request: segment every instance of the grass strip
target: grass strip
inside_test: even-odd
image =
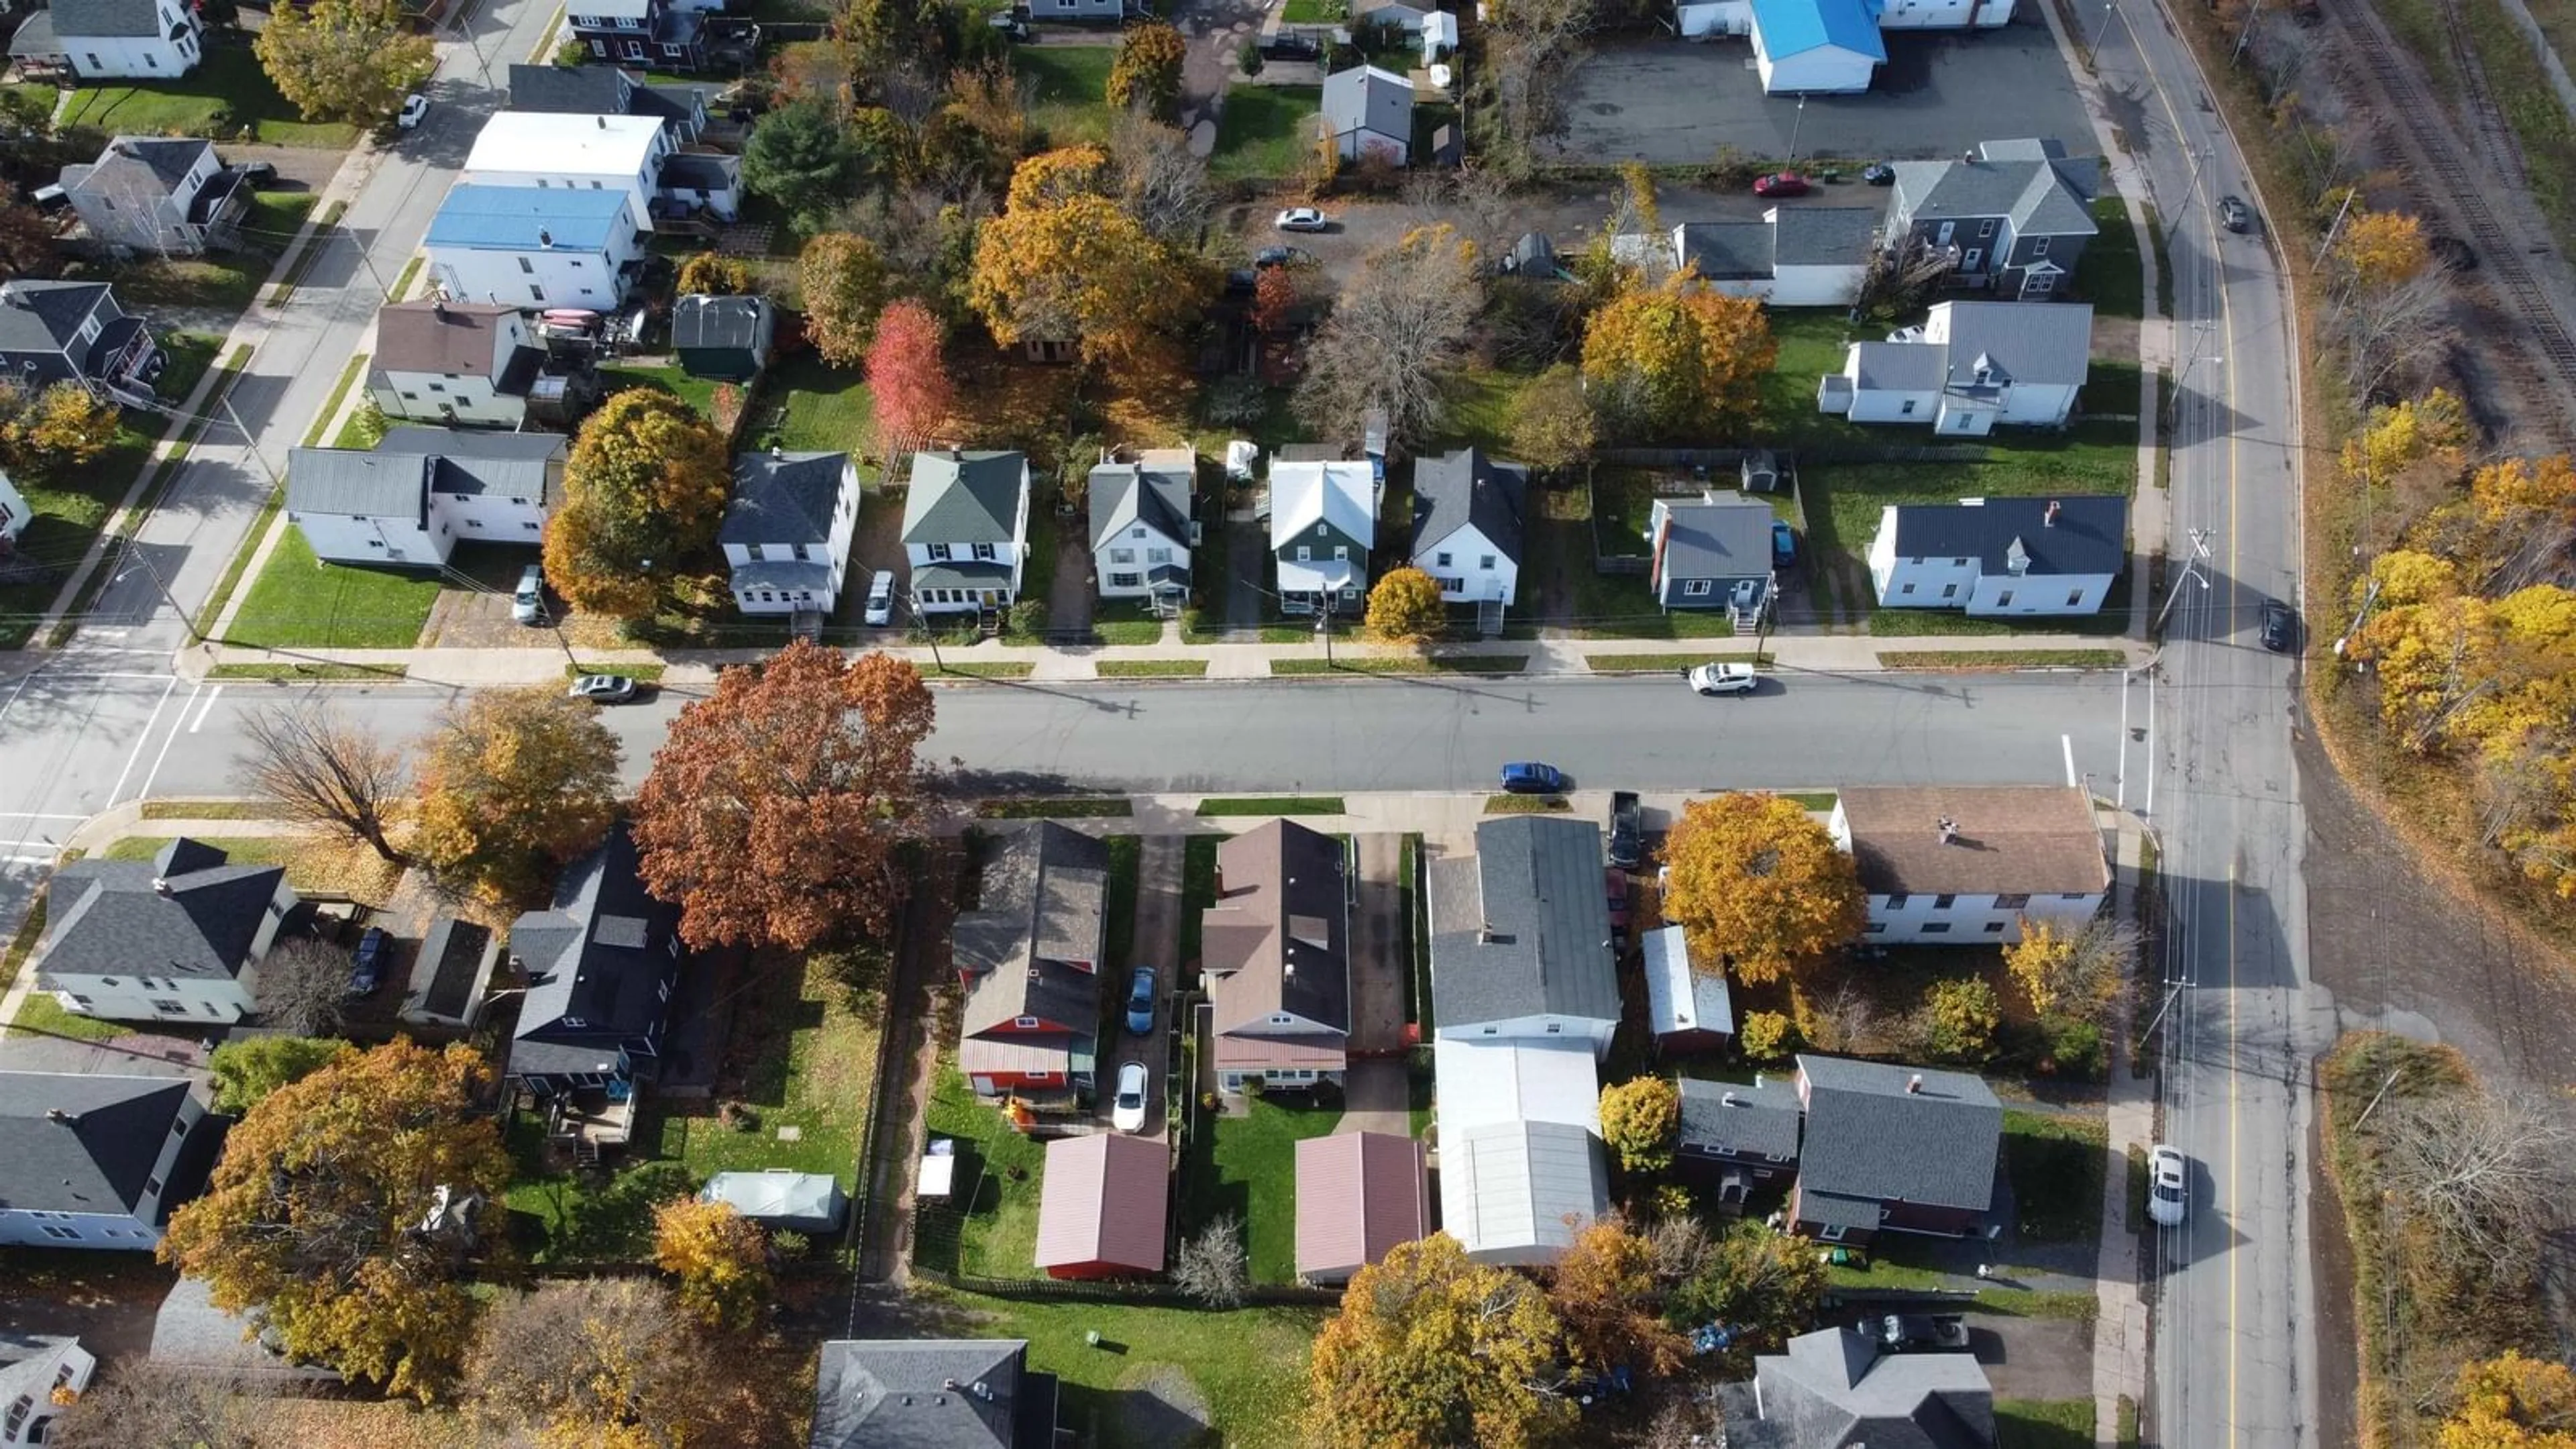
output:
[[[566,664],[563,675],[568,682],[582,677],[599,675],[628,678],[639,684],[657,685],[662,682],[668,664],[658,662],[627,664],[586,663]]]
[[[1876,656],[1882,670],[1974,670],[1994,668],[2024,669],[2041,668],[2111,669],[2126,667],[2127,655],[2118,649],[1934,650],[1879,652]]]
[[[329,422],[336,415],[350,390],[370,359],[370,354],[355,354],[340,373],[333,388],[304,438],[301,446],[309,448],[318,446]]]
[[[392,300],[401,302],[406,296],[410,286],[420,272],[425,260],[425,255],[415,252],[398,275],[392,287]]]
[[[1838,791],[1777,791],[1772,793],[1791,800],[1810,812],[1824,813],[1832,811],[1838,803]]]
[[[928,674],[934,679],[943,676],[973,679],[990,679],[1007,680],[1028,678],[1035,666],[1030,662],[1007,661],[1003,662],[974,662],[955,664],[935,664]]]
[[[1307,658],[1273,659],[1269,665],[1273,676],[1322,676],[1347,673],[1377,675],[1428,675],[1450,673],[1483,674],[1510,674],[1524,671],[1529,660],[1527,655],[1469,655],[1444,657],[1414,658],[1391,656],[1339,657],[1329,660]]]
[[[11,941],[4,958],[0,958],[0,992],[5,992],[15,981],[18,973],[32,953],[45,928],[47,911],[44,896],[39,893]]]
[[[1340,815],[1348,813],[1344,797],[1269,796],[1265,797],[1213,797],[1201,800],[1194,813],[1204,817],[1317,815]]]
[[[284,663],[226,663],[213,666],[208,672],[207,678],[221,680],[251,680],[281,682],[394,682],[407,678],[408,666],[403,664],[370,665],[327,663],[290,664]]]
[[[218,799],[164,799],[143,802],[141,818],[146,820],[169,819],[196,820],[262,820],[272,818],[273,807],[257,801]]]
[[[1208,668],[1208,661],[1201,659],[1145,659],[1141,660],[1102,660],[1096,664],[1097,675],[1103,678],[1204,677]]]
[[[1683,672],[1704,664],[1721,663],[1749,663],[1758,668],[1771,668],[1776,657],[1768,653],[1731,652],[1613,653],[1584,654],[1585,664],[1592,672],[1606,674]]]
[[[283,503],[283,488],[272,488],[264,500],[241,544],[208,599],[195,618],[196,633],[210,635],[257,553]]]
[[[1562,796],[1548,796],[1497,794],[1487,798],[1482,812],[1489,815],[1542,814],[1571,810],[1570,802]]]
[[[984,819],[1041,819],[1127,817],[1133,814],[1133,802],[1126,797],[1034,798],[985,799],[977,804],[974,814]]]

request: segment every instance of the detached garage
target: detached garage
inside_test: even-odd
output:
[[[1164,1270],[1171,1155],[1163,1141],[1108,1133],[1051,1141],[1046,1154],[1034,1264],[1052,1278],[1150,1277]]]
[[[1871,0],[1751,0],[1753,45],[1758,73],[1767,94],[1828,94],[1864,92],[1869,88],[1876,67],[1887,59]]]

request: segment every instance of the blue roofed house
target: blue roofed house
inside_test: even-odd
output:
[[[1878,605],[1891,608],[1957,609],[1973,617],[2088,616],[2099,612],[2114,581],[2128,564],[2125,498],[2067,495],[2059,497],[1999,497],[1944,504],[1887,505],[1866,555]]]
[[[232,865],[224,849],[180,836],[144,862],[86,858],[59,866],[46,886],[48,930],[35,960],[36,983],[70,1013],[108,1019],[228,1026],[254,1013],[254,964],[267,955],[287,918],[301,902],[278,865]]]
[[[201,1192],[222,1138],[222,1119],[210,1116],[193,1080],[179,1076],[0,1071],[0,1245],[143,1251],[160,1243],[170,1211]]]
[[[1886,61],[1887,52],[1879,30],[1877,0],[1750,0],[1750,34],[1757,73],[1767,94],[1829,94],[1866,92],[1878,66]]]
[[[831,614],[837,605],[861,505],[861,482],[851,457],[845,452],[773,452],[739,454],[735,460],[733,494],[718,534],[736,604],[745,614]]]
[[[1761,500],[1711,490],[1698,499],[1655,499],[1649,514],[1649,590],[1662,609],[1727,610],[1741,632],[1750,632],[1774,602],[1773,509]]]
[[[1157,615],[1173,616],[1187,603],[1191,581],[1191,550],[1199,538],[1199,524],[1193,520],[1196,455],[1190,447],[1141,450],[1133,460],[1105,461],[1090,469],[1087,498],[1096,595],[1103,600],[1138,599]]]
[[[628,192],[501,184],[455,185],[432,220],[424,242],[430,276],[448,300],[505,304],[534,309],[608,310],[618,306],[639,274],[650,237],[648,218],[636,216]]]
[[[1877,0],[1868,8],[1874,25],[1879,30],[1991,28],[2010,23],[2015,0]],[[1675,0],[1675,26],[1684,38],[1741,37],[1753,34],[1757,20],[1754,0]]]

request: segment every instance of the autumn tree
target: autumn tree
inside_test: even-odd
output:
[[[1659,1173],[1672,1166],[1680,1116],[1680,1094],[1674,1083],[1659,1076],[1645,1076],[1603,1087],[1599,1103],[1602,1137],[1625,1172],[1645,1174]]]
[[[0,201],[0,273],[23,278],[41,278],[55,276],[62,266],[53,224],[32,206],[14,200]]]
[[[53,479],[66,478],[97,462],[113,444],[120,422],[119,409],[75,382],[57,383],[31,393],[10,382],[0,381],[0,462],[15,471]]]
[[[1603,418],[1653,436],[1731,436],[1749,425],[1760,405],[1760,387],[1778,355],[1758,298],[1725,296],[1684,276],[1661,288],[1629,290],[1593,315],[1582,346],[1582,371]]]
[[[425,83],[437,65],[431,36],[415,29],[395,0],[313,0],[309,5],[279,6],[255,37],[253,49],[273,85],[309,121],[337,121],[373,126],[394,115],[406,95]]]
[[[1725,1352],[1729,1368],[1746,1369],[1752,1353],[1778,1350],[1791,1337],[1812,1327],[1821,1311],[1827,1284],[1825,1268],[1813,1246],[1802,1237],[1775,1232],[1758,1221],[1740,1220],[1729,1229],[1695,1275],[1672,1292],[1667,1303],[1667,1320],[1684,1329],[1712,1323],[1733,1327],[1736,1336]]]
[[[726,1352],[685,1315],[670,1288],[654,1281],[595,1279],[543,1283],[530,1292],[503,1294],[487,1310],[468,1361],[460,1396],[491,1442],[551,1446],[687,1446],[691,1449],[759,1449],[794,1437],[778,1404],[760,1395],[743,1374],[707,1372]]]
[[[813,237],[801,250],[798,266],[807,335],[822,359],[836,366],[854,365],[867,356],[889,289],[888,267],[876,247],[864,237],[846,232],[830,232]]]
[[[380,1382],[389,1393],[427,1398],[444,1391],[462,1362],[476,1303],[458,1279],[460,1258],[448,1244],[416,1232],[441,1186],[455,1199],[476,1192],[496,1202],[511,1168],[488,1104],[494,1085],[486,1059],[463,1043],[438,1051],[399,1041],[336,1060],[268,1094],[231,1130],[205,1195],[177,1208],[158,1251],[162,1260],[208,1282],[211,1301],[220,1309],[261,1311],[289,1356],[326,1362],[349,1376]]]
[[[293,935],[280,940],[258,963],[253,974],[255,1004],[264,1024],[303,1037],[335,1037],[342,1029],[344,1004],[352,979],[353,964],[350,952],[312,935]]]
[[[63,1407],[46,1428],[47,1449],[277,1449],[278,1441],[267,1434],[273,1409],[267,1402],[275,1387],[235,1374],[174,1368],[151,1360],[129,1357]]]
[[[1140,110],[1154,117],[1168,119],[1175,110],[1181,90],[1187,45],[1178,30],[1168,24],[1151,23],[1132,26],[1123,32],[1106,86],[1106,100],[1115,111]]]
[[[1127,110],[1114,122],[1109,147],[1121,207],[1157,240],[1182,248],[1194,247],[1219,200],[1206,158],[1192,152],[1187,134],[1140,111]]]
[[[875,336],[866,353],[866,369],[873,397],[877,444],[891,469],[900,452],[919,447],[938,434],[955,405],[955,389],[942,355],[942,327],[936,316],[921,303],[906,298],[887,307],[877,321]]]
[[[1789,1054],[1794,1044],[1792,1022],[1786,1014],[1775,1011],[1753,1011],[1746,1014],[1737,1041],[1748,1059],[1758,1062],[1781,1060]]]
[[[1383,412],[1391,441],[1404,448],[1420,444],[1436,433],[1448,409],[1448,392],[1462,372],[1484,292],[1473,249],[1447,225],[1413,229],[1394,244],[1369,254],[1346,281],[1332,311],[1306,351],[1307,375],[1297,395],[1298,413],[1327,436],[1358,438],[1371,413]]]
[[[2576,1449],[2576,1374],[2562,1361],[2530,1358],[2510,1348],[2498,1357],[2469,1363],[2461,1369],[2457,1385],[2458,1406],[2439,1427],[2439,1449]]]
[[[1250,1286],[1249,1260],[1243,1241],[1240,1220],[1231,1212],[1219,1214],[1180,1246],[1172,1271],[1173,1285],[1202,1306],[1211,1309],[1230,1309],[1241,1305]]]
[[[552,872],[598,845],[614,819],[619,793],[620,747],[593,705],[550,686],[481,691],[447,703],[423,744],[414,846],[421,859],[443,878],[499,903],[521,900],[539,889]]]
[[[2407,282],[2429,270],[2433,261],[2420,219],[2410,214],[2354,209],[2336,241],[2332,253],[2345,284],[2364,295]]]
[[[1956,1061],[1981,1062],[1993,1054],[1994,1035],[2001,1022],[2000,1005],[1993,987],[1981,977],[1949,977],[1933,983],[1922,1006],[1920,1034],[1927,1049],[1934,1056]]]
[[[246,718],[242,729],[248,746],[235,777],[269,817],[308,826],[333,837],[367,845],[390,864],[409,865],[410,857],[392,844],[391,833],[406,798],[406,775],[400,750],[329,703],[311,702],[258,710]]]
[[[240,1116],[275,1091],[358,1052],[349,1042],[329,1038],[262,1035],[229,1040],[216,1047],[207,1063],[214,1088],[213,1107],[219,1112]]]
[[[1408,566],[1388,570],[1369,591],[1364,625],[1372,636],[1385,642],[1423,646],[1438,640],[1446,626],[1446,610],[1439,583],[1422,569]]]
[[[682,295],[739,295],[751,291],[751,275],[746,265],[739,259],[711,251],[700,251],[684,260],[677,273],[676,292]]]
[[[710,1328],[740,1331],[754,1327],[768,1303],[772,1289],[767,1240],[760,1226],[743,1217],[731,1204],[684,1197],[655,1207],[654,1259],[657,1266],[675,1279],[675,1299],[685,1314]]]
[[[1837,848],[1830,833],[1789,796],[1732,793],[1688,802],[1667,838],[1663,856],[1672,871],[1662,900],[1665,918],[1686,927],[1693,963],[1727,961],[1746,985],[1758,985],[1781,979],[1856,938],[1866,922],[1866,901],[1851,857]]]
[[[1304,304],[1297,268],[1275,266],[1257,269],[1254,287],[1254,300],[1248,319],[1256,330],[1267,336],[1282,336],[1293,329]]]
[[[1543,473],[1562,473],[1576,468],[1590,458],[1598,440],[1597,420],[1577,369],[1560,362],[1522,386],[1514,396],[1507,418],[1508,437],[1515,456]]]
[[[1197,314],[1207,280],[1192,257],[1150,235],[1110,197],[1088,189],[1065,194],[1059,185],[1073,160],[1105,156],[1087,148],[1088,158],[1053,152],[1030,157],[1013,176],[1013,204],[979,228],[967,298],[998,344],[1008,347],[1029,339],[1077,342],[1086,360],[1112,363],[1129,359]]]
[[[2128,997],[2141,939],[2135,927],[2113,915],[2100,915],[2077,924],[2049,917],[2021,917],[2019,940],[2004,947],[2005,966],[2036,1013],[2107,1023]]]
[[[1680,1367],[1687,1343],[1658,1317],[1654,1251],[1648,1239],[1614,1216],[1589,1223],[1579,1229],[1549,1275],[1548,1298],[1563,1329],[1569,1364],[1576,1373],[1603,1374],[1623,1365],[1642,1375],[1666,1376]]]
[[[762,664],[724,669],[712,694],[682,710],[638,795],[634,830],[643,878],[656,897],[682,905],[682,933],[693,946],[750,942],[799,949],[855,931],[882,936],[903,893],[893,847],[925,812],[924,780],[916,753],[933,728],[934,703],[916,668],[898,657],[874,652],[853,660],[800,639]]]
[[[564,470],[564,501],[543,534],[543,558],[547,582],[577,607],[630,620],[650,614],[685,561],[711,547],[728,498],[732,465],[724,435],[677,397],[655,388],[629,388],[613,395],[580,426]]]
[[[809,229],[847,197],[860,169],[860,157],[831,105],[822,99],[800,97],[765,114],[744,147],[742,172],[746,188],[781,208],[803,229]]]
[[[1548,1442],[1573,1428],[1575,1407],[1546,1389],[1564,1352],[1563,1328],[1539,1287],[1518,1273],[1469,1261],[1457,1238],[1444,1233],[1394,1247],[1380,1263],[1363,1267],[1345,1289],[1337,1315],[1326,1322],[1311,1352],[1307,1438],[1324,1449],[1438,1449],[1465,1444],[1511,1449]]]

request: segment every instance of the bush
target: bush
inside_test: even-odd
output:
[[[1758,1062],[1782,1060],[1791,1051],[1793,1034],[1789,1018],[1783,1013],[1771,1011],[1754,1011],[1745,1017],[1739,1039],[1739,1046],[1748,1059]]]
[[[781,1259],[792,1260],[804,1258],[810,1252],[811,1240],[799,1231],[782,1229],[771,1233],[771,1246]]]
[[[2085,1079],[2097,1079],[2107,1072],[2107,1056],[2100,1028],[2093,1022],[2078,1018],[2052,1015],[2042,1017],[2038,1024],[2044,1043],[2044,1056],[2035,1066],[2041,1075],[2056,1074]]]
[[[561,68],[578,68],[591,57],[587,45],[578,39],[567,39],[558,46],[552,59],[554,65]]]
[[[1238,68],[1243,75],[1250,77],[1259,75],[1265,63],[1257,39],[1248,37],[1239,45],[1236,58]]]
[[[1047,601],[1025,597],[1013,605],[1009,612],[1009,632],[1018,635],[1035,635],[1043,633],[1048,626],[1049,610]]]
[[[1939,980],[1930,990],[1925,1007],[1924,1037],[1930,1050],[1940,1057],[1967,1062],[1981,1062],[1992,1056],[1995,1031],[2000,1023],[2000,1011],[1994,989],[1982,978],[1968,977]]]
[[[1248,375],[1230,375],[1210,386],[1202,396],[1201,413],[1209,422],[1227,426],[1250,426],[1258,423],[1267,415],[1269,407],[1267,391],[1258,378]]]

